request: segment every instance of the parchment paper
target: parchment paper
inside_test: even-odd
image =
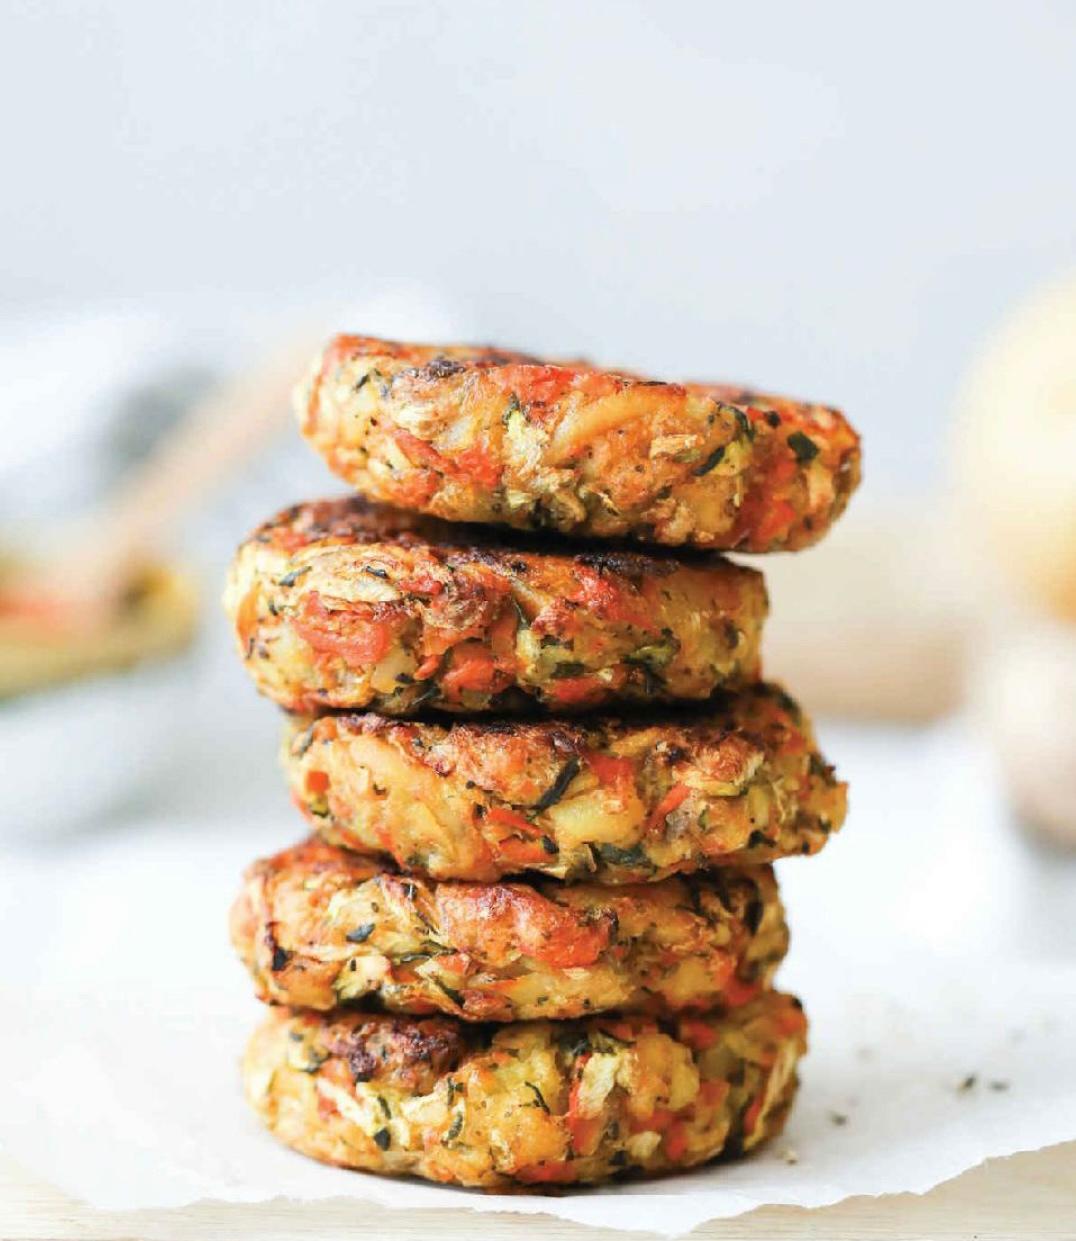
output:
[[[9,954],[0,1001],[0,1058],[5,1076],[0,1141],[16,1159],[73,1195],[111,1209],[177,1206],[204,1198],[248,1202],[345,1196],[389,1205],[551,1213],[576,1222],[679,1235],[708,1219],[729,1216],[766,1204],[822,1205],[853,1195],[925,1190],[987,1158],[1076,1138],[1076,966],[1073,962],[1076,874],[1070,861],[1035,854],[1004,820],[989,761],[960,723],[926,734],[830,728],[826,744],[853,785],[853,813],[845,832],[819,857],[780,866],[795,944],[780,983],[802,995],[813,1025],[801,1096],[785,1135],[751,1159],[668,1179],[554,1196],[493,1196],[324,1168],[276,1145],[247,1112],[237,1087],[237,1056],[260,1012],[226,944],[224,916],[243,864],[294,839],[300,828],[272,787],[225,813],[221,805],[142,816],[110,834],[66,848],[6,855],[0,931]]]

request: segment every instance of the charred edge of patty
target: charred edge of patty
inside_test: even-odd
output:
[[[433,517],[412,514],[356,496],[291,505],[257,527],[246,542],[273,545],[278,533],[286,531],[302,538],[302,544],[288,548],[288,554],[322,543],[355,546],[387,544],[409,549],[428,548],[431,554],[462,556],[495,567],[508,565],[518,556],[539,556],[579,563],[595,570],[631,579],[650,576],[667,577],[680,567],[709,568],[725,565],[745,575],[755,571],[727,560],[719,551],[694,548],[653,548],[643,552],[630,540],[592,540],[551,535],[540,532],[442,521]]]
[[[438,1017],[423,1018],[359,1013],[354,1018],[338,1013],[324,1028],[325,1049],[346,1061],[355,1081],[382,1079],[396,1080],[413,1090],[422,1080],[440,1077],[456,1069],[466,1057],[489,1046],[496,1028],[491,1026],[472,1027],[450,1019]]]
[[[575,753],[592,747],[595,741],[606,743],[635,731],[665,728],[678,734],[698,729],[697,744],[714,743],[737,734],[765,749],[770,749],[751,728],[738,722],[735,707],[737,697],[756,696],[774,701],[806,735],[812,747],[814,743],[802,707],[779,684],[758,681],[739,690],[719,689],[706,699],[667,703],[660,702],[618,703],[614,711],[600,710],[579,718],[560,717],[538,709],[530,702],[526,709],[507,718],[465,717],[432,709],[419,720],[382,714],[375,709],[325,708],[313,719],[304,710],[283,711],[292,726],[307,732],[307,749],[317,736],[323,720],[351,733],[376,736],[427,728],[472,735],[476,738],[547,738],[554,747]]]
[[[400,871],[394,862],[357,853],[329,843],[315,834],[276,854],[256,860],[244,872],[244,880],[266,882],[292,869],[300,869],[311,877],[327,873],[346,875],[349,882],[358,885],[380,877],[410,879],[409,896],[413,896],[416,883],[432,892],[441,884],[451,888],[461,881],[416,877]],[[753,910],[756,903],[776,902],[778,898],[772,866],[767,863],[745,863],[736,868],[724,868],[669,876],[660,883],[682,886],[688,896],[690,906],[699,913],[697,893],[712,893],[732,917],[744,917],[752,936],[757,931],[762,909],[756,918]],[[557,880],[532,878],[474,883],[473,887],[488,892],[488,914],[500,913],[499,905],[512,895],[513,890],[523,887],[586,919],[608,917],[609,910],[583,911],[562,903],[563,885]],[[596,884],[592,894],[597,904],[614,903],[625,893]],[[271,924],[266,932],[268,942],[275,943]],[[642,884],[645,891],[652,885]]]
[[[302,1032],[314,1035],[328,1054],[345,1060],[357,1082],[380,1082],[413,1091],[432,1087],[436,1079],[457,1071],[469,1057],[488,1051],[505,1025],[491,1022],[467,1022],[445,1015],[422,1017],[357,1010],[314,1013],[292,1007],[277,1010],[283,1021],[299,1021]],[[797,996],[769,990],[751,1003],[727,1012],[718,1008],[708,1013],[651,1015],[604,1013],[558,1021],[528,1021],[517,1023],[520,1027],[551,1028],[553,1044],[566,1070],[589,1052],[594,1036],[611,1038],[615,1043],[630,1042],[649,1033],[658,1033],[684,1046],[683,1021],[712,1023],[716,1032],[735,1031],[768,1011],[775,1001],[803,1012],[803,1005]]]

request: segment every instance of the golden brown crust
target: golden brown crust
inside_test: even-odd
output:
[[[755,680],[759,671],[759,639],[767,603],[761,575],[711,555],[644,555],[612,549],[568,551],[516,535],[504,544],[477,530],[414,517],[354,499],[301,504],[265,524],[238,550],[225,598],[247,667],[261,691],[291,710],[373,707],[390,714],[405,714],[423,706],[464,713],[536,704],[568,712],[618,700],[701,699],[718,689]]]
[[[393,859],[400,868],[446,878],[487,881],[530,870],[564,879],[616,883],[645,881],[730,863],[771,861],[783,856],[816,853],[844,821],[847,790],[818,752],[809,719],[779,686],[760,683],[700,709],[645,713],[641,718],[587,717],[541,721],[404,722],[372,714],[298,718],[289,726],[283,759],[295,801],[322,838],[348,848]]]
[[[795,550],[817,541],[842,511],[860,476],[859,438],[838,410],[729,385],[659,383],[621,372],[596,370],[585,363],[550,364],[523,354],[481,347],[411,345],[359,336],[337,336],[326,348],[295,400],[303,433],[336,473],[371,498],[449,519],[600,537],[632,537],[652,543],[750,551]]]
[[[608,1011],[662,1013],[741,1005],[768,985],[787,949],[788,931],[770,867],[729,868],[717,874],[631,886],[564,885],[557,882],[478,884],[403,877],[369,860],[313,840],[254,864],[232,911],[232,939],[263,1000],[324,1011],[349,1003],[416,1015],[441,1012],[473,1021],[559,1020]]]
[[[806,1022],[797,1000],[771,991],[726,1015],[686,1016],[661,1025],[646,1017],[594,1017],[582,1022],[471,1026],[446,1018],[419,1019],[359,1014],[322,1015],[274,1010],[252,1037],[243,1065],[246,1096],[275,1136],[288,1145],[325,1163],[391,1174],[413,1174],[438,1182],[495,1188],[598,1182],[622,1175],[654,1175],[745,1152],[781,1131],[795,1093],[797,1061],[805,1051]]]

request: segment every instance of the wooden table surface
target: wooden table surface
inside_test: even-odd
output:
[[[79,1204],[20,1170],[12,1161],[0,1156],[0,1237],[5,1241],[199,1241],[256,1238],[260,1241],[334,1241],[355,1236],[421,1241],[501,1241],[505,1238],[550,1241],[576,1236],[585,1241],[603,1241],[614,1236],[640,1238],[650,1235],[585,1228],[555,1219],[450,1211],[397,1212],[367,1204],[336,1200],[313,1205],[278,1203],[250,1206],[204,1204],[171,1211],[99,1212]],[[947,1241],[1026,1241],[1076,1239],[1076,1142],[990,1162],[922,1196],[904,1195],[852,1199],[824,1209],[768,1208],[701,1227],[691,1236],[705,1241],[876,1241]]]

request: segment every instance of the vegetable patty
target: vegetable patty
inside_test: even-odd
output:
[[[257,530],[237,552],[225,598],[247,667],[261,691],[290,710],[373,707],[389,714],[407,714],[424,705],[454,712],[508,711],[532,704],[571,712],[619,700],[704,699],[720,688],[758,679],[760,634],[767,604],[762,575],[710,555],[644,555],[612,549],[568,550],[516,535],[506,544],[490,540],[487,532],[410,516],[354,498],[305,504],[287,510]]]
[[[729,868],[715,874],[632,886],[564,885],[557,882],[478,884],[404,877],[369,860],[314,840],[254,864],[232,911],[232,938],[263,1000],[325,1011],[350,1002],[418,1016],[440,1011],[469,1020],[507,1022],[539,1018],[564,1019],[613,1010],[660,1014],[744,1003],[765,988],[788,948],[788,935],[775,881],[770,867]]]
[[[498,1188],[596,1182],[622,1175],[666,1172],[745,1152],[781,1131],[795,1091],[797,1062],[805,1050],[806,1021],[797,1000],[771,991],[726,1015],[685,1016],[661,1025],[647,1017],[596,1017],[573,1023],[532,1022],[503,1027],[470,1025],[442,1017],[422,1019],[378,1015],[271,1012],[248,1046],[243,1069],[247,1097],[276,1138],[308,1155],[331,1164],[393,1174],[415,1174],[437,1182]]]
[[[838,410],[729,385],[662,383],[619,372],[597,370],[584,363],[549,364],[523,354],[479,347],[410,345],[359,336],[338,336],[327,346],[295,400],[303,433],[338,475],[372,498],[444,518],[601,537],[632,537],[651,543],[761,552],[805,547],[819,539],[842,512],[860,477],[859,438]]]
[[[294,720],[284,743],[284,759],[294,799],[323,839],[362,852],[391,857],[400,868],[446,878],[488,881],[528,870],[566,879],[618,883],[650,880],[730,862],[759,862],[818,851],[845,817],[846,789],[817,750],[811,726],[794,701],[777,686],[762,683],[703,707],[626,719],[589,717],[534,722],[463,720],[449,724],[393,720],[376,714],[346,714]]]

